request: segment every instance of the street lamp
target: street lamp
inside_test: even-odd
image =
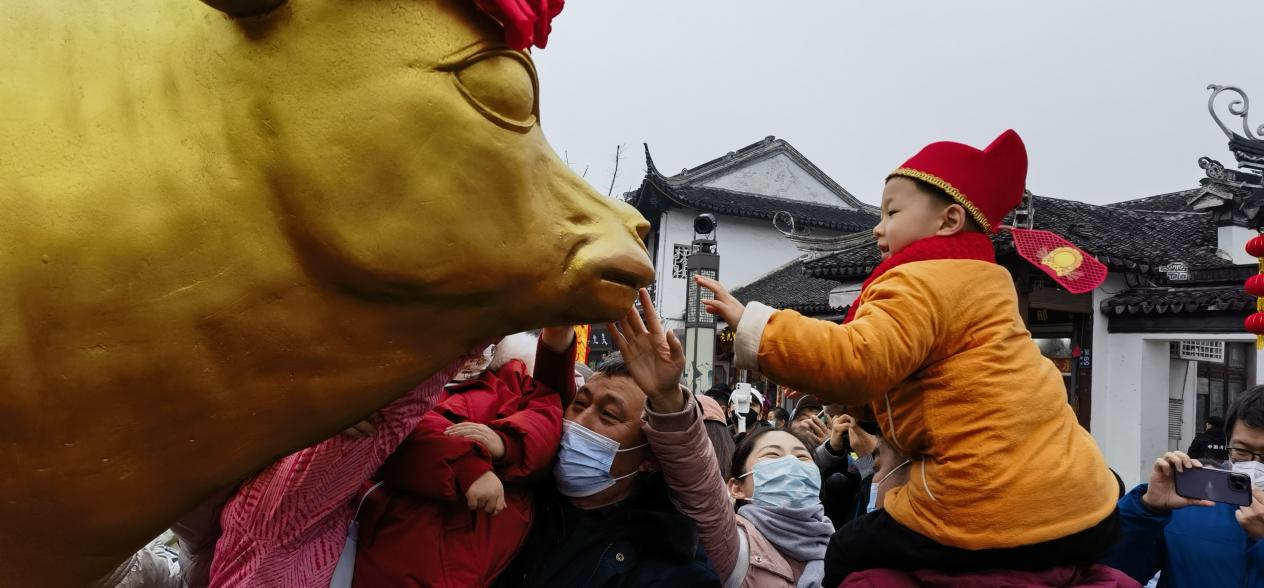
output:
[[[688,277],[685,325],[686,329],[685,349],[687,363],[684,383],[695,395],[710,388],[713,380],[716,320],[714,316],[706,312],[701,300],[714,298],[711,291],[698,286],[694,277],[700,275],[718,281],[719,261],[716,238],[717,221],[713,214],[700,214],[694,219],[693,226],[694,237],[686,265]]]

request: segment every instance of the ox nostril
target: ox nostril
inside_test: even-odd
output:
[[[599,272],[602,279],[635,288],[646,287],[652,283],[655,277],[653,268],[644,254],[638,253],[623,252],[604,259],[599,265]]]
[[[629,223],[630,227],[640,240],[644,241],[648,235],[651,228],[650,222],[643,218],[636,218]]]

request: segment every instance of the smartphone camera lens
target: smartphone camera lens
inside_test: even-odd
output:
[[[1249,477],[1236,473],[1229,476],[1229,485],[1232,490],[1244,490],[1248,488],[1251,482]]]

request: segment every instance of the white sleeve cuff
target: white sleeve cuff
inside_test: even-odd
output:
[[[752,301],[748,303],[736,329],[734,348],[735,352],[735,360],[734,365],[736,369],[759,370],[758,353],[764,328],[777,310],[761,303]]]

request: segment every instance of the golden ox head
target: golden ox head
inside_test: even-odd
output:
[[[653,275],[642,240],[649,225],[632,207],[598,194],[561,162],[543,136],[539,123],[539,82],[530,54],[506,47],[500,25],[477,9],[471,0],[384,0],[369,2],[323,0],[203,0],[233,17],[243,33],[235,57],[256,89],[251,95],[251,123],[263,147],[256,159],[267,162],[267,174],[291,236],[306,263],[341,288],[369,298],[489,307],[507,328],[611,320],[627,310],[636,289],[649,283]]]

